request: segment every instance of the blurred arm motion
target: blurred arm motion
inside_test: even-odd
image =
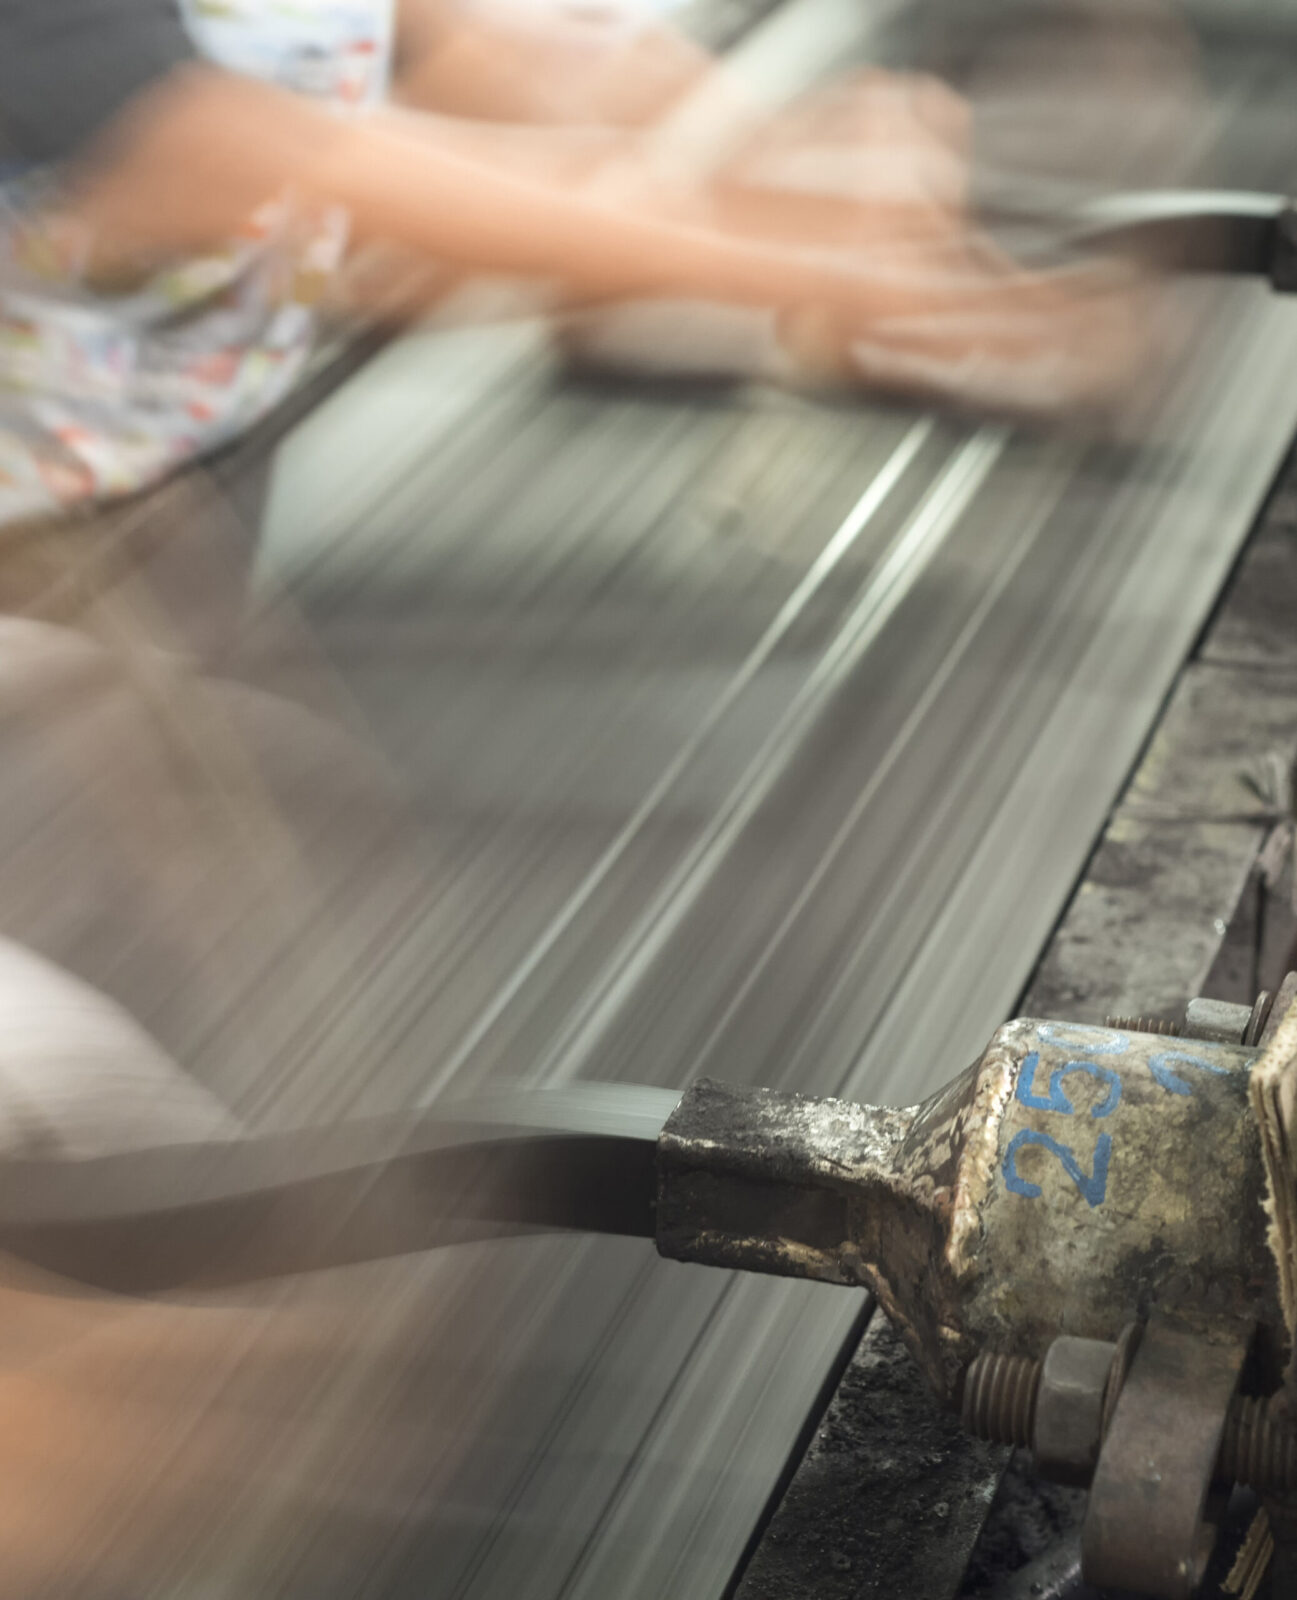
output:
[[[492,0],[454,6],[435,0],[374,0],[265,9],[236,0],[111,0],[118,25],[107,42],[93,0],[14,0],[0,11],[0,160],[18,159],[0,168],[0,523],[138,489],[254,426],[304,375],[326,300],[388,317],[422,312],[466,276],[495,275],[538,288],[571,357],[598,365],[899,389],[993,410],[1061,413],[1121,398],[1157,338],[1147,269],[1083,255],[1051,268],[1023,266],[980,226],[971,195],[971,106],[936,79],[870,72],[773,108],[768,92],[620,0],[605,13]]]
[[[1051,276],[1024,271],[975,228],[967,198],[967,109],[939,85],[873,75],[774,119],[725,170],[669,189],[649,176],[644,138],[635,131],[720,70],[660,28],[626,43],[460,19],[425,5],[408,17],[395,88],[401,109],[340,117],[309,97],[207,64],[179,66],[134,97],[69,166],[66,212],[88,236],[102,275],[204,248],[239,231],[267,198],[287,192],[311,204],[344,207],[356,237],[389,241],[445,267],[546,281],[580,300],[687,300],[782,310],[781,340],[797,368],[818,377],[887,379],[889,361],[905,384],[923,384],[925,367],[1049,360],[1066,350],[1086,371],[1062,386],[1102,387],[1135,324],[1126,301],[1113,321],[1113,291],[1130,288],[1128,274],[1082,268]],[[816,170],[809,202],[802,174]]]

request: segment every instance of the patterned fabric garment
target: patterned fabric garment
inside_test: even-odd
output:
[[[52,176],[42,171],[0,172],[0,524],[136,490],[240,433],[277,404],[297,380],[312,351],[318,302],[346,247],[346,218],[337,211],[309,215],[281,200],[266,204],[222,250],[206,258],[174,262],[145,282],[112,292],[84,281],[76,236],[59,223]],[[345,113],[381,102],[387,94],[393,25],[393,0],[178,0],[199,54],[220,65],[323,100]]]

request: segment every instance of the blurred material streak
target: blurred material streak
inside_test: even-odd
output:
[[[411,790],[440,879],[422,916],[381,936],[391,954],[317,1019],[361,1005],[417,1098],[440,1063],[456,1060],[456,1093],[530,1074],[599,1002],[601,972],[633,959],[642,926],[653,951],[602,1018],[588,1074],[676,1086],[698,1072],[910,1101],[971,1055],[1011,1003],[1178,662],[1207,608],[1297,418],[1289,374],[1297,346],[1291,312],[1252,290],[1186,289],[1200,338],[1138,450],[1016,436],[857,667],[818,708],[797,760],[782,772],[759,761],[773,728],[798,702],[925,491],[969,446],[970,432],[934,423],[911,470],[740,690],[733,689],[833,536],[913,426],[907,417],[771,397],[555,387],[542,350],[477,388],[462,427],[422,435],[399,484],[363,489],[366,449],[358,445],[352,509],[294,526],[289,461],[311,473],[312,423],[285,451],[265,563],[292,593]],[[279,1548],[315,1549],[291,1593],[343,1592],[365,1548],[376,1595],[718,1595],[856,1305],[831,1291],[680,1273],[626,1246],[558,1242],[504,1247],[371,1280],[385,1287],[369,1313],[396,1345],[408,1314],[425,1341],[389,1379],[389,1405],[427,1419],[428,1445],[379,1527],[245,1531],[252,1574]],[[652,910],[729,807],[745,817],[666,938]],[[303,1482],[325,1464],[359,1485],[384,1447],[379,1413],[346,1444],[331,1434],[298,1460]],[[432,364],[443,341],[469,337],[429,333],[407,343],[400,359]],[[1222,129],[1251,121],[1246,79],[1218,113]],[[347,430],[333,425],[321,464],[345,480]],[[271,683],[292,664],[266,639],[255,670]],[[648,807],[687,751],[688,769]]]
[[[723,691],[567,902],[467,1035],[423,1092],[433,1099],[456,1074],[506,1008],[669,795],[693,759],[798,620],[807,605],[895,487],[932,431],[932,422],[922,418],[913,425],[776,614],[738,670],[726,681]],[[885,585],[871,580],[861,604],[867,622],[874,623],[895,600]],[[911,528],[910,547],[900,546],[894,553],[893,583],[905,576],[916,545]],[[751,794],[741,782],[737,798],[746,805],[751,803]],[[755,759],[761,767],[770,767],[765,748]],[[724,839],[714,836],[709,848],[725,850]],[[798,709],[795,701],[784,717],[791,717]],[[772,742],[783,730],[782,722],[772,733]],[[543,1078],[548,1077],[541,1068],[533,1068]],[[718,812],[714,827],[724,820]]]
[[[828,707],[917,583],[988,476],[1004,447],[1005,436],[990,429],[976,433],[954,454],[890,546],[880,552],[877,565],[793,702],[773,727],[697,840],[623,939],[618,965],[595,979],[586,1009],[556,1041],[537,1069],[542,1081],[561,1081],[578,1072],[592,1073],[605,1033],[688,916],[691,909],[793,764]]]
[[[1295,310],[1246,287],[1193,284],[1176,291],[1193,339],[1124,440],[979,427],[894,407],[747,389],[572,380],[541,323],[416,329],[353,377],[280,448],[259,555],[257,606],[216,679],[200,677],[130,580],[95,614],[96,641],[18,621],[4,624],[1,927],[110,995],[248,1127],[269,1138],[304,1121],[391,1117],[528,1082],[651,1084],[666,1098],[696,1074],[899,1102],[914,1101],[973,1057],[1013,1002],[1297,425]],[[151,1592],[229,1596],[675,1600],[721,1594],[860,1305],[850,1293],[683,1270],[634,1241],[523,1238],[248,1292],[270,1363],[259,1379],[225,1323],[198,1340],[164,1316],[124,1399],[136,1404],[108,1514],[76,1552],[86,1571],[46,1592],[105,1600]],[[1213,99],[1183,160],[1251,189],[1284,189],[1297,170],[1290,62],[1240,53],[1209,61]],[[151,1537],[153,1507],[193,1454],[221,1470],[171,1538]],[[776,16],[765,61],[824,56]],[[208,1360],[207,1383],[182,1394],[187,1337]],[[76,1420],[78,1394],[54,1394],[60,1420]],[[133,627],[171,649],[136,649]]]
[[[444,1103],[420,1117],[412,1112],[259,1136],[239,1135],[228,1117],[210,1130],[220,1107],[177,1073],[178,1084],[147,1070],[153,1048],[134,1031],[95,1072],[51,1099],[64,1111],[63,1123],[38,1101],[59,1058],[46,1047],[37,1058],[45,1071],[27,1075],[28,1127],[13,1107],[22,1104],[13,1068],[18,1049],[11,1026],[6,1091],[17,1138],[0,1169],[0,1248],[26,1265],[88,1287],[128,1296],[235,1285],[381,1260],[508,1234],[572,1231],[654,1239],[658,1138],[679,1097],[674,1091],[610,1084],[579,1084],[543,1095],[521,1092],[470,1102]],[[6,995],[6,1016],[30,1040],[34,958],[18,950],[18,981]],[[66,983],[43,1022],[64,1053],[85,1054],[83,1036],[58,1027],[57,1002],[69,1000]],[[87,1152],[70,1133],[75,1118],[84,1119],[102,1142]],[[126,1117],[130,1137],[113,1136],[102,1124]],[[182,1115],[161,1116],[168,1095],[178,1099]],[[150,1117],[162,1123],[152,1143],[146,1137]]]
[[[727,53],[721,85],[709,85],[685,98],[653,133],[649,159],[654,172],[665,178],[694,175],[716,168],[752,130],[759,117],[784,107],[797,92],[833,73],[866,50],[874,32],[902,7],[903,0],[870,0],[866,6],[846,0],[790,0],[776,9]],[[736,102],[747,110],[747,115],[736,115]]]

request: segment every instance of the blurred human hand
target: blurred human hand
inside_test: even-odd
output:
[[[64,1285],[9,1267],[0,1290],[0,1402],[6,1425],[0,1452],[0,1559],[10,1600],[87,1595],[99,1600],[143,1592],[202,1543],[233,1535],[236,1509],[264,1514],[271,1498],[290,1505],[306,1498],[275,1455],[284,1435],[318,1395],[320,1372],[343,1342],[320,1316],[270,1307],[213,1308],[127,1302],[68,1293]]]
[[[211,1537],[238,1501],[288,1493],[274,1460],[281,1429],[307,1407],[322,1370],[348,1343],[340,1308],[299,1297],[292,1312],[263,1296],[259,1304],[218,1307],[138,1302],[91,1294],[11,1260],[0,1259],[0,1539],[4,1593],[13,1599],[138,1594],[198,1539]],[[0,1159],[19,1154],[72,1160],[141,1146],[229,1136],[237,1127],[215,1100],[185,1075],[118,1006],[20,946],[0,940]]]
[[[1147,359],[1157,325],[1155,284],[1149,274],[1126,263],[1098,260],[1039,270],[1027,269],[998,245],[980,223],[972,203],[972,117],[969,105],[936,80],[870,74],[847,85],[750,155],[721,185],[728,209],[752,197],[786,228],[794,221],[804,239],[840,245],[877,271],[881,294],[856,317],[813,306],[786,312],[779,324],[780,343],[799,374],[815,380],[894,391],[1009,414],[1057,415],[1106,407],[1124,395]],[[835,154],[840,178],[830,194],[808,193],[802,173],[832,174]],[[909,309],[889,309],[887,289],[903,282],[911,293]]]
[[[977,224],[969,199],[968,116],[959,99],[934,81],[872,73],[749,127],[746,144],[718,171],[661,168],[652,136],[548,144],[541,154],[518,147],[517,131],[405,113],[349,124],[265,86],[199,73],[164,88],[125,119],[82,192],[80,219],[110,258],[218,236],[246,219],[254,195],[288,189],[349,209],[361,239],[394,244],[455,276],[487,271],[616,309],[574,325],[569,340],[596,361],[629,307],[650,299],[669,319],[683,302],[741,308],[766,331],[746,375],[917,389],[995,408],[1059,411],[1106,401],[1146,364],[1140,334],[1149,323],[1135,304],[1148,288],[1136,273],[1107,265],[1055,273],[1032,272],[1005,255]],[[381,271],[366,292],[414,306],[432,299],[446,279],[419,269],[412,290],[393,295]],[[662,369],[661,316],[650,332],[649,364]],[[686,336],[694,371],[701,346],[696,323]]]
[[[765,337],[736,338],[734,315],[716,312],[716,368],[739,356],[749,367],[734,374],[898,392],[1008,413],[1057,414],[1106,406],[1122,396],[1145,362],[1156,327],[1156,286],[1147,275],[1121,263],[1094,260],[1048,271],[1028,269],[1004,251],[979,222],[972,201],[972,120],[969,105],[937,79],[870,71],[813,94],[762,124],[700,192],[656,198],[742,237],[846,264],[860,273],[855,305],[806,302],[768,317]],[[663,369],[671,342],[664,308],[621,307],[576,319],[568,333],[569,348],[588,362]],[[696,314],[690,321],[688,358],[694,370],[707,369],[706,331]]]

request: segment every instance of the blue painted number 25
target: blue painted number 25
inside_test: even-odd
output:
[[[1003,1170],[1006,1186],[1012,1192],[1028,1198],[1038,1198],[1042,1191],[1040,1185],[1025,1180],[1016,1172],[1017,1153],[1026,1145],[1038,1145],[1057,1156],[1067,1174],[1092,1209],[1104,1201],[1112,1144],[1111,1138],[1106,1132],[1099,1135],[1095,1149],[1093,1170],[1089,1175],[1085,1173],[1071,1149],[1046,1134],[1025,1129],[1019,1131],[1010,1142],[1003,1161]]]
[[[1086,1174],[1071,1148],[1046,1134],[1027,1129],[1020,1130],[1010,1142],[1003,1159],[1002,1170],[1007,1190],[1030,1199],[1039,1198],[1042,1187],[1021,1177],[1017,1169],[1018,1153],[1026,1146],[1040,1146],[1057,1157],[1064,1170],[1092,1209],[1104,1201],[1113,1140],[1106,1132],[1100,1134],[1096,1142],[1092,1172]],[[1032,1051],[1023,1061],[1015,1096],[1021,1104],[1034,1109],[1053,1111],[1070,1117],[1076,1113],[1074,1104],[1062,1088],[1063,1079],[1070,1073],[1082,1072],[1105,1087],[1105,1096],[1091,1109],[1091,1119],[1107,1118],[1121,1101],[1121,1078],[1111,1068],[1089,1060],[1069,1060],[1051,1071],[1046,1094],[1036,1093],[1035,1079],[1040,1053]]]

